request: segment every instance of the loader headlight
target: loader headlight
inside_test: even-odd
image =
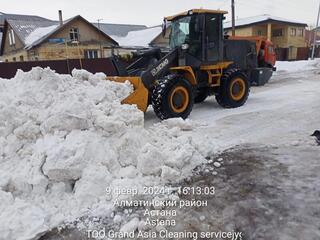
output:
[[[189,48],[189,44],[182,44],[181,47],[182,50],[188,50]]]

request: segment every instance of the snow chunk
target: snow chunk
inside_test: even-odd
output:
[[[159,175],[161,171],[161,166],[162,166],[164,162],[166,157],[164,156],[158,148],[150,144],[148,144],[144,146],[145,147],[141,150],[141,154],[138,157],[138,166],[137,166],[141,173],[148,175],[148,174]]]
[[[221,163],[218,162],[214,162],[214,166],[218,168],[221,167]]]
[[[134,231],[138,228],[140,222],[138,218],[133,218],[133,219],[121,227],[120,232],[127,233]]]
[[[170,181],[174,181],[180,177],[180,172],[170,167],[164,166],[163,165],[162,170],[161,177],[166,180]]]

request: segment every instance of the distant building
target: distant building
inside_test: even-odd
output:
[[[311,29],[313,30],[306,30],[306,32],[305,39],[309,47],[312,47],[313,45],[316,29]],[[320,40],[320,27],[317,31],[316,42],[317,45]]]
[[[120,46],[125,47],[149,47],[154,39],[161,33],[161,29],[163,29],[159,26],[154,26],[156,27],[151,27],[136,31],[131,31],[125,36],[119,37],[114,35],[110,35],[119,43]]]
[[[118,43],[102,31],[79,15],[65,21],[56,21],[40,18],[41,19],[21,16],[18,18],[6,18],[4,24],[3,38],[1,44],[1,50],[2,60],[7,62],[16,61],[53,60],[71,58],[94,58],[103,57],[106,55],[110,56],[112,50],[104,51],[104,48],[118,46]]]
[[[138,31],[142,30],[147,29],[147,26],[143,25],[124,24],[117,24],[107,23],[103,23],[97,24],[99,23],[93,23],[96,27],[100,28],[103,32],[112,37],[114,36],[119,37],[126,37],[130,31]]]
[[[271,40],[274,44],[278,55],[278,59],[283,60],[296,60],[299,56],[299,51],[306,51],[307,43],[305,39],[305,33],[307,24],[301,22],[293,21],[286,19],[272,16],[268,15],[262,15],[260,16],[250,17],[248,18],[236,19],[235,23],[236,31],[236,36],[262,36],[266,37]],[[228,35],[232,35],[232,29],[231,22],[226,22],[224,25],[226,31]]]
[[[31,15],[25,15],[13,14],[9,14],[1,12],[0,13],[0,52],[1,50],[1,45],[3,33],[4,31],[5,19],[10,19],[20,21],[49,21],[51,20],[42,17]]]
[[[171,26],[170,26],[166,29],[166,33],[165,36],[163,36],[162,31],[162,27],[161,27],[158,35],[154,38],[152,40],[149,45],[152,46],[163,48],[169,47],[169,39],[171,31]]]
[[[316,30],[317,29],[307,30],[306,29],[306,34],[305,38],[307,43],[310,48],[310,54],[311,52],[314,44],[314,40],[316,40],[315,43],[315,57],[320,58],[320,27]],[[315,31],[316,33],[317,31],[316,39],[315,37]]]
[[[100,23],[90,23],[85,19],[79,16],[61,22],[52,20],[37,16],[0,13],[0,60],[9,62],[16,61],[55,60],[70,58],[93,58],[108,57],[115,53],[121,53],[127,50],[119,47],[117,42],[112,38],[123,38],[127,36],[129,32],[147,29],[147,26],[143,25],[120,24]],[[2,35],[4,38],[2,42]]]
[[[138,46],[123,44],[124,43],[128,43],[126,42],[131,41],[131,43],[136,42],[135,37],[136,36],[131,34],[134,33],[142,32],[148,29],[147,26],[143,25],[121,24],[102,23],[98,24],[99,23],[94,23],[94,25],[101,29],[101,30],[115,40],[120,45],[117,47],[106,47],[104,51],[109,53],[112,52],[112,54],[127,54],[133,52],[137,50]],[[107,53],[106,56],[108,55]]]

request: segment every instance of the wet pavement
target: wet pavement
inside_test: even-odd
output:
[[[216,195],[209,203],[209,207],[200,210],[196,213],[192,210],[185,213],[182,219],[187,219],[185,226],[191,223],[192,227],[198,230],[225,231],[233,230],[243,232],[245,239],[256,240],[260,239],[277,240],[302,239],[315,240],[320,239],[320,177],[319,173],[320,167],[320,148],[312,147],[303,148],[299,147],[283,147],[269,148],[243,147],[239,149],[232,149],[220,155],[224,160],[223,166],[219,171],[218,177],[213,177],[209,174],[202,176],[194,177],[191,185],[216,185]],[[206,220],[202,222],[197,221],[199,215],[206,215]]]
[[[320,148],[314,145],[300,146],[289,146],[267,147],[250,145],[234,147],[209,160],[207,165],[199,167],[193,177],[183,182],[182,186],[215,186],[215,196],[201,195],[196,198],[209,202],[207,207],[177,209],[176,227],[169,227],[170,231],[191,231],[195,232],[232,231],[242,232],[242,239],[249,240],[320,240]],[[43,236],[40,240],[87,240],[86,234],[76,229],[68,228],[61,231],[56,229]],[[213,166],[214,161],[223,158],[222,166],[218,168]],[[213,175],[212,171],[217,171],[219,175]],[[140,214],[143,212],[138,210],[134,214]],[[194,198],[190,195],[181,198]]]

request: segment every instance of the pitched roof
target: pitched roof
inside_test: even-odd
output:
[[[8,19],[6,21],[13,29],[19,38],[23,43],[25,45],[25,49],[30,49],[40,44],[44,41],[48,39],[51,35],[57,32],[71,22],[77,19],[80,19],[91,25],[98,31],[106,37],[116,45],[119,44],[109,36],[95,26],[79,15],[62,22],[64,24],[61,26],[58,21],[54,21],[46,19],[38,19],[30,18],[22,20]]]
[[[41,21],[50,20],[39,16],[31,15],[27,15],[13,14],[9,14],[0,12],[0,25],[3,25],[5,20],[8,19],[24,21]]]
[[[146,47],[160,34],[162,30],[161,26],[154,26],[156,27],[152,27],[137,31],[131,31],[124,37],[110,36],[112,37],[118,42],[120,46],[133,47]]]
[[[4,24],[6,20],[15,31],[21,41],[25,44],[25,43],[28,39],[27,38],[31,33],[37,29],[39,29],[43,28],[57,24],[57,22],[38,16],[32,15],[10,14],[0,12],[0,25],[4,25]],[[3,32],[0,37],[0,49],[2,45],[2,40]]]
[[[100,24],[100,29],[105,33],[110,36],[124,37],[127,36],[130,31],[135,31],[142,30],[147,28],[147,26],[143,25],[138,25],[120,24],[101,23]],[[97,23],[93,23],[97,28],[99,24]]]
[[[246,18],[236,19],[235,22],[235,26],[238,27],[242,27],[259,23],[264,23],[270,21],[288,24],[295,25],[300,25],[305,27],[308,25],[305,23],[299,22],[290,20],[283,18],[278,17],[269,15],[268,14],[264,14],[264,15],[255,16]],[[232,27],[232,22],[230,21],[224,23],[224,27],[227,29]]]
[[[51,32],[59,26],[59,23],[55,21],[47,20],[40,20],[42,21],[36,20],[19,20],[7,19],[8,24],[9,24],[26,47],[27,47],[31,45],[35,42]]]

